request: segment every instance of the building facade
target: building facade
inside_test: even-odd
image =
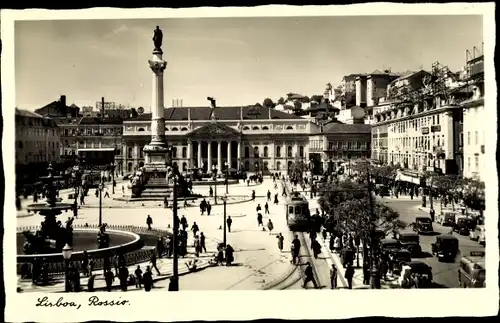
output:
[[[349,155],[343,151],[353,150],[352,158],[363,155],[368,157],[370,136],[369,131],[365,134],[358,150],[358,138],[340,133],[343,129],[327,125],[321,126],[310,120],[260,106],[254,107],[219,107],[215,109],[215,120],[210,120],[211,109],[207,107],[199,107],[169,108],[165,110],[165,131],[167,142],[172,148],[172,160],[183,172],[193,168],[201,168],[207,171],[215,168],[222,171],[227,165],[231,168],[251,172],[286,172],[293,163],[300,162],[306,164],[313,160],[317,173],[327,169],[328,142],[340,142],[341,152],[337,157]],[[122,166],[126,173],[131,172],[144,164],[143,147],[150,141],[150,114],[144,114],[137,117],[124,121],[122,150],[125,154]],[[361,146],[366,148],[362,155]],[[353,125],[342,125],[348,128]]]
[[[485,164],[485,141],[486,137],[484,121],[488,118],[484,100],[484,56],[480,53],[469,58],[466,65],[465,76],[471,88],[471,96],[460,104],[463,110],[463,144],[464,165],[463,172],[463,176],[483,181],[486,173]]]
[[[47,163],[59,161],[60,153],[60,130],[57,126],[54,121],[50,119],[29,111],[16,109],[15,116],[16,142],[16,164],[21,165],[28,165],[34,163]]]
[[[441,66],[437,61],[433,65],[432,72],[420,71],[400,77],[389,84],[386,99],[380,99],[378,105],[373,107],[372,134],[372,158],[388,164],[399,164],[408,177],[408,181],[418,184],[418,178],[427,171],[453,175],[461,175],[464,169],[463,146],[463,116],[461,102],[468,97],[469,92],[464,81],[458,74],[450,72],[448,68]]]

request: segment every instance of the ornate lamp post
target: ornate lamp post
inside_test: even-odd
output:
[[[212,170],[214,182],[215,183],[214,186],[215,195],[214,198],[215,204],[217,204],[217,167],[216,165],[212,165]]]
[[[65,275],[65,292],[70,292],[70,283],[68,278],[69,264],[72,254],[73,249],[72,248],[69,244],[67,244],[63,247],[62,252],[62,254],[64,259]]]
[[[99,227],[103,226],[102,225],[102,193],[104,186],[103,182],[101,181],[98,186],[99,194]]]
[[[79,166],[77,165],[76,164],[73,168],[72,174],[74,189],[74,216],[77,217],[78,207],[78,193],[80,178]],[[84,194],[83,189],[82,190],[81,194]]]
[[[178,266],[178,242],[177,240],[178,236],[179,224],[177,210],[177,183],[178,179],[176,175],[172,175],[173,185],[173,189],[172,193],[173,201],[172,209],[173,219],[173,232],[172,236],[173,252],[172,254],[173,258],[173,274],[170,280],[169,291],[179,291]]]
[[[224,165],[226,172],[225,180],[226,190],[226,196],[228,193],[228,185],[229,169],[229,165],[227,161],[223,163],[225,164]]]
[[[227,214],[226,210],[227,200],[228,197],[227,194],[222,197],[223,201],[223,240],[223,245],[226,246],[227,238],[227,228],[226,224],[227,220]]]

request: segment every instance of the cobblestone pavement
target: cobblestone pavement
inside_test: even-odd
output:
[[[235,262],[233,267],[215,267],[180,277],[180,285],[182,290],[218,290],[222,289],[253,290],[259,289],[263,285],[287,273],[290,268],[290,244],[285,233],[289,231],[286,225],[284,205],[281,197],[279,206],[269,203],[270,211],[269,215],[264,214],[264,205],[266,201],[266,194],[269,189],[273,198],[280,188],[274,191],[274,185],[270,179],[265,179],[262,185],[248,187],[246,185],[237,184],[229,186],[229,195],[250,195],[252,190],[256,191],[257,196],[255,201],[236,204],[226,206],[226,214],[233,219],[231,231],[227,233],[227,243],[232,245],[235,250]],[[164,229],[170,229],[172,222],[172,209],[163,209],[163,206],[145,206],[141,208],[102,208],[103,222],[118,225],[134,225],[145,226],[148,213],[153,218],[153,228]],[[190,229],[195,221],[207,238],[207,254],[202,255],[201,259],[209,258],[216,249],[216,244],[223,240],[223,208],[222,204],[212,205],[212,211],[210,216],[200,214],[199,208],[182,208],[178,210],[180,216],[185,215]],[[97,223],[99,210],[95,208],[81,208],[74,224]],[[256,207],[259,202],[261,206],[265,225],[270,218],[275,226],[272,234],[257,226]],[[44,219],[39,215],[17,218],[17,226],[37,225]],[[277,247],[276,233],[282,232],[285,237],[284,251],[280,252]],[[158,289],[168,288],[168,280],[162,280],[155,284]],[[95,196],[90,196],[88,200],[89,204],[97,202]],[[107,205],[112,199],[103,199],[103,205]],[[188,244],[192,244],[193,235],[189,234]],[[209,186],[200,186],[200,191],[208,190]],[[59,218],[64,221],[66,216],[64,212]]]

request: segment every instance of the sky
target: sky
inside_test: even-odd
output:
[[[15,25],[15,59],[16,107],[34,111],[66,94],[68,105],[74,103],[78,106],[94,105],[100,99],[150,110],[152,87],[152,73],[148,65],[153,49],[153,30],[158,24],[163,32],[163,59],[168,62],[164,75],[165,106],[170,106],[173,99],[183,99],[183,106],[208,106],[207,96],[215,97],[219,106],[235,106],[261,103],[267,96],[275,101],[290,92],[306,95],[322,94],[328,81],[335,87],[339,85],[344,75],[391,68],[393,72],[431,68],[433,62],[438,61],[456,72],[465,65],[466,50],[476,46],[480,48],[483,40],[482,16],[331,16],[324,17],[187,18],[168,19],[17,21]]]

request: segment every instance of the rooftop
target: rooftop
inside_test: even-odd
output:
[[[353,134],[371,134],[371,126],[368,124],[348,124],[333,122],[329,123],[328,123],[323,126],[323,131],[322,133],[332,133]],[[322,132],[318,131],[317,133],[321,133]]]
[[[247,106],[245,107],[218,107],[214,109],[215,113],[216,119],[221,120],[240,120],[240,112],[242,112],[243,118],[245,120],[260,120],[269,119],[269,109],[261,106]],[[210,120],[211,108],[209,107],[202,106],[198,107],[166,108],[164,112],[165,119],[175,121],[188,120],[188,112],[190,112],[190,120]],[[271,119],[303,119],[300,117],[272,109],[271,110]],[[127,121],[147,121],[151,120],[151,113],[145,113],[132,118],[127,119]]]
[[[17,108],[15,108],[15,114],[16,116],[20,116],[34,118],[44,118],[43,116],[34,112],[28,111],[29,110],[24,110]]]

